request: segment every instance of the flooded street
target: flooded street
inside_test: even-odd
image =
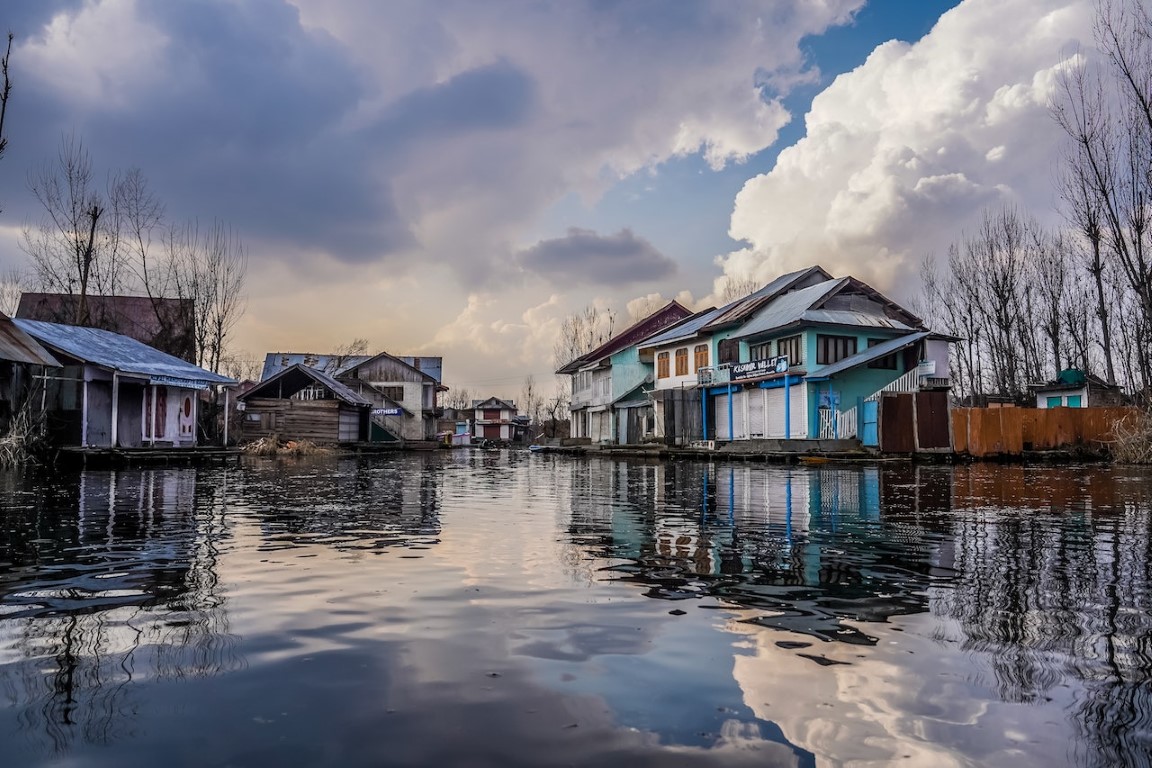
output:
[[[1105,467],[780,466],[593,460],[523,453],[458,451],[361,459],[261,460],[230,468],[99,471],[41,476],[0,473],[0,766],[28,766],[751,766],[1108,766],[1152,764],[1152,478],[1140,470]]]

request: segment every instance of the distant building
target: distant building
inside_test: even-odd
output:
[[[517,408],[514,402],[504,400],[494,397],[484,400],[473,400],[472,405],[472,410],[474,414],[472,435],[473,439],[484,439],[504,441],[513,441],[518,426],[514,422],[517,412]]]
[[[196,363],[195,307],[191,299],[155,298],[144,296],[90,295],[86,297],[89,318],[87,322],[78,323],[76,318],[80,297],[72,294],[46,293],[22,293],[16,314],[16,318],[69,325],[82,325],[114,332],[130,338],[191,363]]]
[[[1075,369],[1061,371],[1056,380],[1042,384],[1033,385],[1029,387],[1036,399],[1036,407],[1041,409],[1061,407],[1079,408],[1116,406],[1123,405],[1123,395],[1119,385],[1110,385],[1098,376]]]

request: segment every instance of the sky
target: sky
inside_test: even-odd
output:
[[[1053,183],[1063,144],[1048,109],[1059,70],[1077,55],[1091,55],[1091,0],[742,0],[564,0],[346,0],[4,0],[0,24],[14,32],[8,150],[0,161],[0,271],[26,266],[18,234],[43,216],[27,187],[28,173],[55,157],[64,135],[81,137],[101,178],[118,169],[141,168],[172,220],[227,221],[242,238],[249,256],[247,312],[235,329],[234,351],[256,361],[271,351],[327,352],[362,337],[373,351],[444,356],[444,384],[477,397],[518,397],[526,374],[546,390],[552,382],[552,347],[564,317],[590,304],[614,309],[627,325],[629,309],[674,297],[696,309],[716,304],[727,276],[760,280],[818,262],[836,275],[852,274],[903,302],[917,295],[919,264],[974,227],[984,209],[1010,203],[1053,225],[1060,221]]]

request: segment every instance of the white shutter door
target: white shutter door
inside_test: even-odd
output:
[[[719,395],[714,398],[714,411],[715,439],[720,440],[729,440],[728,403],[728,395]]]
[[[733,439],[747,439],[747,421],[746,417],[747,397],[747,391],[738,391],[733,393]]]
[[[768,426],[767,435],[772,438],[785,438],[785,400],[783,388],[766,389],[767,397],[767,414]]]
[[[767,436],[766,421],[766,394],[768,390],[756,388],[748,391],[748,429],[749,437],[755,439]]]
[[[807,417],[808,411],[806,394],[807,384],[799,384],[790,387],[791,392],[790,403],[791,417],[790,421],[791,437],[796,438],[804,438],[808,436],[808,421]]]

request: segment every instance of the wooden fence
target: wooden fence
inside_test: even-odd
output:
[[[955,453],[976,457],[1017,456],[1026,451],[1038,451],[1083,448],[1097,450],[1112,439],[1112,426],[1120,420],[1138,413],[1138,409],[1129,407],[1093,408],[1061,408],[1045,409],[1008,407],[1004,408],[951,408],[952,445]]]

